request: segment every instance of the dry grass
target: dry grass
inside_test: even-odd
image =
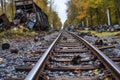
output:
[[[83,30],[79,32],[89,33],[87,32],[89,32],[93,35],[95,35],[99,37],[107,37],[115,35],[119,33],[120,33],[120,31],[112,32],[104,32],[100,33],[95,31]]]
[[[9,39],[14,38],[22,37],[20,38],[29,36],[32,37],[37,35],[37,33],[36,32],[28,30],[27,28],[21,27],[17,29],[16,30],[12,29],[5,31],[1,32],[0,35],[0,46],[1,44],[1,43],[5,42],[9,42]]]

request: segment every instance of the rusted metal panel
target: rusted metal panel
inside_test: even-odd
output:
[[[23,4],[26,5],[33,4],[33,0],[30,0],[26,1],[15,1],[16,6],[22,6]]]
[[[15,2],[15,6],[16,10],[20,9],[24,10],[28,7],[33,8],[33,0],[18,0],[16,1]]]
[[[0,30],[7,29],[11,28],[10,27],[10,23],[6,14],[2,14],[0,17]]]

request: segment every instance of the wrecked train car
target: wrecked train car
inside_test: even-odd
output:
[[[14,23],[15,25],[24,24],[30,29],[41,30],[48,30],[49,28],[49,24],[47,15],[41,10],[41,8],[36,5],[33,1],[34,0],[15,0],[16,14],[15,13]]]
[[[10,27],[10,23],[8,19],[6,14],[2,14],[0,17],[0,31],[3,31],[5,29],[9,29]]]

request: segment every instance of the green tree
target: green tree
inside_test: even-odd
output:
[[[110,12],[110,17],[111,25],[115,24],[116,23],[120,23],[120,2],[117,0],[70,0],[67,4],[68,8],[67,12],[69,13],[67,15],[68,17],[66,21],[65,25],[68,24],[72,23],[77,24],[84,22],[87,26],[99,25],[101,24],[103,25],[108,23],[107,19],[108,13],[107,15],[107,10],[111,11]]]
[[[76,22],[73,22],[77,20],[75,20],[77,17],[78,12],[77,14],[78,10],[76,6],[73,2],[75,1],[73,0],[72,0],[70,1],[66,4],[68,6],[67,13],[67,19],[68,17],[67,24],[71,25],[69,24],[71,24],[75,26],[77,25]]]
[[[56,31],[57,30],[62,26],[62,24],[59,17],[58,18],[58,14],[55,12],[53,12],[53,19],[52,17],[53,21],[52,19],[53,23],[53,27]]]

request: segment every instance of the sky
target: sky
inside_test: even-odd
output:
[[[63,23],[64,23],[67,17],[66,9],[67,9],[66,3],[70,0],[54,0],[54,4],[53,9],[55,9],[57,12],[62,22]]]

